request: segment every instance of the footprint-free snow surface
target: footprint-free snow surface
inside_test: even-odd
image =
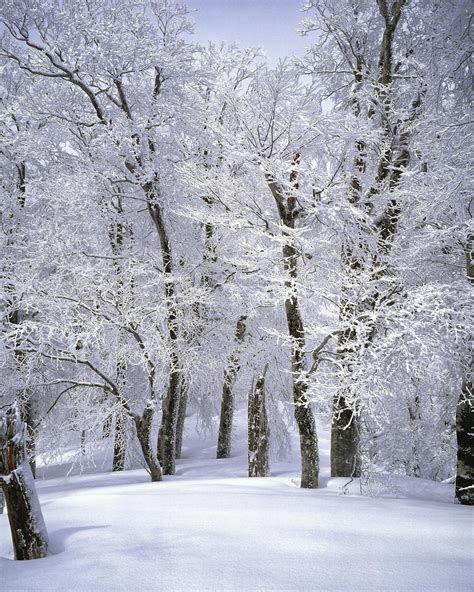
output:
[[[144,470],[64,476],[47,477],[36,481],[50,538],[52,554],[45,559],[27,562],[13,561],[6,514],[0,516],[0,590],[8,592],[15,590],[107,591],[182,590],[248,591],[267,590],[349,591],[353,592],[392,591],[442,592],[470,590],[473,582],[473,509],[453,504],[453,486],[409,478],[395,479],[389,491],[379,497],[360,496],[357,482],[343,495],[344,480],[327,478],[327,439],[322,437],[323,476],[319,490],[298,489],[298,455],[295,449],[293,462],[273,463],[271,478],[246,478],[245,432],[241,430],[232,459],[216,460],[213,439],[191,436],[175,476],[151,484]],[[237,423],[243,425],[243,412],[238,414]]]

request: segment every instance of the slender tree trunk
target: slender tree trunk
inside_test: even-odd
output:
[[[474,505],[474,383],[473,379],[474,373],[474,358],[471,354],[457,407],[456,416],[457,458],[456,493],[457,500],[464,505]],[[468,238],[465,251],[466,259],[466,275],[470,284],[474,286],[474,234],[470,234]]]
[[[158,437],[158,456],[162,465],[164,475],[173,475],[175,472],[176,450],[176,439],[181,390],[181,373],[176,369],[171,372],[169,385],[167,394],[162,403],[162,420]],[[172,353],[172,364],[178,364],[177,356]]]
[[[292,340],[291,354],[293,383],[293,400],[295,408],[295,417],[299,432],[302,469],[301,476],[301,488],[317,488],[319,475],[319,458],[317,436],[315,420],[307,395],[307,384],[304,379],[304,362],[305,340],[303,326],[297,298],[294,296],[286,299],[285,306],[289,334]],[[290,248],[285,246],[284,250]]]
[[[85,430],[81,430],[80,435],[80,448],[82,455],[85,455],[86,453],[86,432]]]
[[[146,466],[151,478],[151,482],[162,481],[162,469],[159,461],[153,451],[151,444],[151,430],[154,412],[152,408],[146,408],[142,416],[133,416],[137,434],[137,437],[139,441]]]
[[[29,394],[27,401],[26,399],[22,406],[22,417],[27,427],[27,440],[26,445],[27,455],[31,471],[34,478],[36,477],[36,444],[35,415],[34,398]]]
[[[126,418],[123,412],[118,412],[115,418],[114,441],[114,446],[112,468],[113,471],[121,471],[124,469],[125,463],[126,446],[125,429]]]
[[[110,437],[112,433],[112,429],[113,419],[112,414],[111,414],[106,417],[106,418],[103,423],[102,428],[102,438],[106,438]]]
[[[266,408],[265,385],[265,370],[264,373],[258,378],[254,388],[249,392],[248,407],[248,467],[249,477],[267,477],[269,468],[269,428]]]
[[[410,402],[408,405],[408,412],[410,420],[411,432],[413,438],[412,445],[412,455],[408,462],[406,467],[407,471],[407,475],[413,476],[419,478],[421,475],[417,441],[417,434],[421,419],[420,406],[420,398],[417,394],[414,399],[413,406]]]
[[[160,204],[160,199],[157,174],[153,182],[145,183],[143,187],[147,200],[148,211],[155,226],[160,242],[163,265],[163,271],[165,275],[165,293],[168,312],[167,319],[167,324],[170,352],[170,373],[167,394],[163,401],[162,412],[162,421],[158,436],[157,451],[165,475],[171,475],[175,473],[176,450],[176,433],[181,392],[181,382],[182,366],[177,347],[178,336],[176,296],[176,287],[172,277],[173,267],[171,247]]]
[[[170,353],[170,373],[167,393],[162,405],[162,419],[157,441],[157,456],[162,462],[164,474],[174,474],[175,470],[176,448],[176,432],[181,390],[180,386],[182,366],[178,351],[178,314],[176,300],[176,288],[173,277],[173,260],[170,242],[162,211],[162,201],[160,193],[160,180],[158,172],[155,170],[151,179],[143,182],[144,165],[143,155],[140,151],[141,140],[139,134],[134,134],[131,138],[136,149],[135,161],[125,163],[128,170],[135,175],[146,197],[147,209],[158,235],[162,257],[167,311],[167,325]],[[120,105],[127,118],[133,119],[132,113],[123,88],[120,82],[116,84],[120,99]],[[155,77],[152,98],[154,102],[161,93],[163,81],[160,68],[155,67]],[[150,134],[146,140],[146,147],[149,154],[154,155],[157,150]]]
[[[8,513],[15,559],[22,560],[43,558],[48,554],[48,538],[33,478],[27,457],[26,449],[27,429],[26,425],[22,420],[18,405],[13,405],[5,413],[0,411],[0,484],[3,490]]]
[[[184,430],[184,426],[185,422],[188,399],[188,385],[184,379],[181,380],[181,392],[178,412],[178,416],[176,432],[176,459],[181,459]]]
[[[119,471],[124,470],[126,449],[126,438],[125,434],[126,418],[125,410],[123,408],[119,408],[115,415],[114,442],[114,447],[112,465],[112,471]],[[116,366],[116,383],[121,391],[125,386],[125,380],[126,364],[122,359],[118,359]],[[120,281],[120,285],[122,285],[123,281]]]
[[[228,365],[224,371],[223,390],[221,406],[220,419],[216,458],[226,458],[230,457],[231,447],[231,441],[234,407],[234,394],[233,389],[239,368],[239,358],[240,354],[238,346],[230,357]],[[245,336],[246,330],[246,316],[241,316],[237,322],[235,333],[235,340],[237,344],[241,344]]]
[[[315,420],[307,393],[308,385],[306,380],[305,363],[305,335],[303,321],[299,305],[297,285],[298,273],[297,261],[298,253],[294,246],[289,234],[288,241],[283,247],[282,251],[284,267],[288,278],[284,283],[288,294],[285,300],[285,311],[289,335],[291,342],[291,358],[293,398],[295,418],[299,433],[302,470],[301,475],[301,488],[317,488],[319,475],[319,458],[317,434]],[[282,225],[290,229],[295,229],[295,221],[298,216],[297,201],[295,197],[287,194],[268,173],[266,179],[275,201]],[[294,168],[290,176],[290,184],[298,190],[297,171],[300,156],[296,153],[293,164]]]

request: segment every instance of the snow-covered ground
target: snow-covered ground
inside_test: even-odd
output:
[[[373,592],[382,590],[430,592],[468,591],[473,582],[473,509],[452,504],[453,486],[409,478],[397,478],[389,492],[377,498],[360,496],[357,483],[353,483],[348,494],[341,493],[346,480],[328,478],[328,440],[324,431],[321,437],[323,469],[320,490],[298,489],[298,458],[295,450],[293,462],[272,463],[272,478],[246,478],[244,411],[237,413],[237,441],[232,459],[215,461],[215,437],[199,438],[190,431],[182,460],[178,462],[177,475],[152,484],[143,469],[115,473],[94,473],[37,480],[39,493],[53,553],[46,559],[27,562],[13,562],[6,514],[0,517],[0,590],[129,591],[213,590],[217,591],[286,590]]]

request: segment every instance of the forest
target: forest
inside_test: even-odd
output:
[[[199,44],[192,38],[194,12],[173,0],[5,0],[0,7],[0,495],[0,568],[7,553],[16,559],[60,558],[48,536],[48,505],[42,504],[49,468],[64,466],[63,483],[76,488],[91,470],[122,480],[116,484],[138,483],[160,505],[160,496],[181,483],[179,464],[198,459],[199,438],[207,438],[212,449],[208,464],[214,478],[240,450],[246,482],[269,488],[285,459],[294,458],[290,504],[316,503],[329,483],[337,483],[337,502],[382,498],[396,480],[446,492],[443,509],[463,522],[465,542],[458,547],[469,555],[469,506],[474,504],[474,404],[473,371],[474,200],[472,192],[472,5],[464,0],[311,0],[293,3],[308,50],[271,64],[260,48],[228,43]],[[228,582],[222,589],[386,590],[379,584],[291,584],[269,579],[256,584]],[[139,589],[220,589],[204,580]],[[6,568],[8,591],[15,589],[16,572]],[[458,577],[468,577],[469,559],[465,556]],[[406,582],[394,581],[394,590],[411,590]],[[98,585],[79,589],[137,589]]]

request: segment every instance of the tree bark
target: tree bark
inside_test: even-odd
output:
[[[234,409],[234,394],[233,389],[239,368],[239,349],[237,348],[230,357],[228,365],[224,371],[223,390],[221,406],[219,431],[218,438],[216,458],[218,459],[230,457],[231,449],[231,439]],[[235,333],[235,340],[239,345],[243,341],[246,331],[246,316],[241,316],[237,322]]]
[[[125,425],[126,419],[124,413],[118,411],[115,418],[114,441],[114,446],[112,466],[112,471],[123,471],[125,464],[126,445],[125,434]]]
[[[112,432],[113,417],[110,413],[105,419],[102,425],[102,438],[107,438],[111,436]]]
[[[289,334],[292,340],[291,354],[293,382],[293,400],[295,407],[295,418],[299,429],[302,470],[301,483],[301,488],[318,488],[319,460],[316,426],[314,416],[307,395],[307,384],[304,380],[305,340],[303,325],[298,303],[297,296],[286,298],[285,307]],[[293,261],[295,256],[293,247],[284,247],[285,261]]]
[[[346,397],[347,393],[343,386],[340,386],[337,393],[334,397],[333,402],[331,432],[331,449],[330,453],[331,467],[331,477],[360,477],[361,471],[361,463],[359,446],[360,438],[360,418],[354,406],[349,405]],[[356,305],[351,303],[351,298],[343,288],[343,294],[340,319],[343,325],[350,325],[339,334],[338,354],[341,359],[341,364],[345,369],[347,374],[350,374],[351,357],[356,341],[356,335],[351,325],[358,311]],[[343,262],[352,272],[358,272],[363,264],[353,255],[347,245],[343,249]]]
[[[267,477],[269,468],[269,429],[266,409],[265,388],[265,371],[257,380],[254,388],[249,392],[248,407],[248,467],[249,477]]]
[[[178,416],[176,432],[176,459],[181,459],[184,430],[184,426],[185,422],[188,399],[188,385],[183,378],[181,381],[181,392],[178,412]]]
[[[125,411],[121,406],[115,414],[114,443],[112,466],[112,471],[119,471],[123,470],[125,465],[126,443],[125,431],[126,421],[126,416]],[[116,384],[120,389],[124,389],[125,385],[126,371],[126,365],[123,360],[119,359],[116,365]]]
[[[154,413],[152,408],[147,407],[141,417],[136,415],[133,417],[136,429],[137,435],[146,465],[146,467],[150,475],[152,482],[161,481],[163,472],[158,459],[154,453],[151,444],[151,429]]]
[[[474,505],[474,386],[473,382],[474,368],[474,358],[471,354],[457,407],[456,416],[457,458],[457,468],[455,494],[458,502],[464,505]],[[470,284],[474,286],[474,233],[468,236],[465,252],[466,260],[466,275]]]
[[[167,393],[163,401],[161,426],[158,434],[157,452],[165,475],[171,475],[175,473],[176,450],[176,433],[181,391],[181,362],[179,358],[177,347],[178,335],[177,318],[178,314],[176,304],[176,288],[172,276],[173,268],[171,247],[159,202],[158,175],[155,175],[154,182],[147,182],[143,186],[147,201],[147,208],[156,229],[160,242],[163,265],[163,271],[165,275],[165,293],[168,312],[167,319],[167,324],[170,352],[170,374]]]
[[[331,477],[360,477],[361,471],[361,462],[359,450],[359,419],[352,409],[348,408],[345,400],[343,396],[335,396],[333,403],[333,413],[331,435]]]
[[[171,372],[168,390],[167,394],[162,403],[162,420],[158,437],[158,457],[163,468],[164,475],[173,475],[175,472],[176,450],[176,439],[178,418],[181,392],[181,375],[177,368],[178,360],[176,353],[171,353],[171,363],[174,368]]]
[[[289,278],[284,282],[288,294],[285,300],[285,311],[289,335],[291,342],[291,360],[293,391],[293,401],[295,408],[295,418],[299,432],[302,469],[301,488],[317,488],[319,475],[319,457],[316,424],[307,393],[308,387],[305,372],[305,337],[303,321],[299,306],[297,286],[298,273],[297,264],[298,254],[288,234],[288,241],[282,248],[284,268]],[[286,196],[282,189],[271,176],[267,175],[267,182],[277,205],[281,223],[289,229],[293,229],[298,215],[296,208],[296,200],[294,196]],[[297,190],[296,173],[292,172],[290,181]],[[299,156],[295,155],[294,166],[298,164]]]
[[[35,413],[34,399],[31,394],[30,394],[23,404],[22,407],[22,417],[27,427],[27,440],[26,445],[27,455],[31,471],[34,479],[36,476],[36,446]]]
[[[457,406],[456,417],[457,457],[457,469],[455,489],[455,493],[457,501],[464,505],[474,505],[474,395],[474,386],[472,379],[464,381],[461,395]]]
[[[0,411],[0,484],[3,490],[7,509],[12,538],[15,559],[22,560],[36,559],[46,557],[48,550],[48,538],[34,483],[34,479],[28,462],[26,450],[27,429],[26,425],[22,420],[18,405],[14,404],[4,413]]]

